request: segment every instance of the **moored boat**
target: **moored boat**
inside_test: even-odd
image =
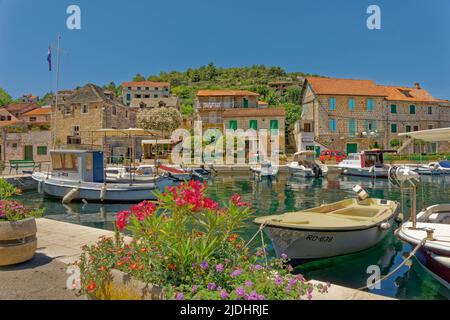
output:
[[[384,163],[384,154],[389,153],[396,153],[396,150],[380,150],[376,149],[374,150],[366,150],[359,153],[353,153],[348,155],[348,157],[338,164],[338,167],[341,171],[343,175],[347,175],[367,177],[376,178],[387,178],[390,166]]]
[[[422,175],[435,175],[446,174],[450,174],[450,161],[440,161],[438,162],[431,162],[425,165],[421,165],[413,168],[413,170]]]
[[[256,175],[260,177],[275,177],[278,173],[279,169],[279,165],[274,165],[272,162],[268,161],[262,161],[260,164],[256,165],[250,167],[250,171],[252,172]]]
[[[381,199],[367,198],[367,194],[363,192],[366,196],[355,199],[348,199],[301,211],[255,218],[255,223],[264,226],[264,230],[272,240],[277,256],[285,254],[292,260],[300,262],[307,260],[338,256],[365,250],[375,245],[383,239],[390,229],[396,215],[398,204],[393,201]]]
[[[135,183],[131,180],[126,182],[108,183],[106,179],[103,165],[103,152],[99,151],[85,150],[51,150],[52,170],[48,173],[36,173],[32,176],[38,183],[38,190],[48,196],[62,199],[64,203],[84,200],[92,202],[134,202],[144,200],[155,199],[154,191],[164,191],[166,187],[173,185],[174,180],[169,177],[161,176],[157,176],[152,182]]]
[[[303,150],[305,151],[300,151],[294,154],[294,161],[287,164],[288,171],[292,176],[301,177],[313,177],[317,178],[326,176],[328,172],[328,168],[326,165],[318,163],[315,158],[315,151],[311,150]]]

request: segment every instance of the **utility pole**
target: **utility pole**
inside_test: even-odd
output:
[[[53,148],[55,148],[57,143],[57,125],[58,105],[59,76],[60,58],[60,43],[61,37],[59,34],[57,44],[57,61],[56,82],[56,94],[55,98],[54,127]]]

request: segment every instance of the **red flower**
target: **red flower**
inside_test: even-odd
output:
[[[226,239],[230,242],[235,242],[238,238],[239,236],[235,234],[231,235]]]
[[[156,206],[154,203],[148,201],[144,201],[140,203],[131,207],[131,212],[137,217],[139,221],[143,221],[147,216],[150,216],[155,212]]]
[[[177,264],[173,263],[168,265],[168,269],[174,271],[176,269],[176,265]]]
[[[119,267],[120,267],[125,264],[124,263],[123,261],[118,261],[120,262],[117,262],[116,266]]]
[[[96,283],[94,282],[90,282],[87,287],[87,291],[90,292],[94,291],[96,288]]]
[[[117,227],[121,230],[125,229],[125,228],[127,224],[127,220],[131,213],[130,211],[122,211],[117,214],[117,218],[116,223]]]
[[[205,198],[203,201],[203,206],[204,208],[214,210],[218,208],[218,203],[209,198]]]
[[[130,264],[130,269],[133,270],[137,269],[138,265],[139,264],[135,263],[131,265]]]
[[[237,194],[236,194],[232,196],[231,201],[231,202],[240,207],[249,207],[252,205],[249,203],[245,202],[241,202],[241,196]]]
[[[99,269],[99,271],[103,272],[106,271],[106,267],[105,266],[101,266]]]
[[[197,238],[199,238],[203,237],[203,232],[199,232],[201,231],[197,232],[196,236],[197,234]]]

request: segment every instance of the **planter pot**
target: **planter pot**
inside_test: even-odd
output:
[[[110,279],[103,284],[102,287],[95,291],[95,293],[86,295],[88,299],[97,300],[161,300],[165,299],[163,289],[159,286],[145,283],[132,277],[127,274],[117,270],[112,270],[110,274]]]
[[[37,232],[36,222],[34,218],[29,218],[18,221],[0,221],[0,266],[12,265],[30,260],[34,256],[37,246],[36,232]]]

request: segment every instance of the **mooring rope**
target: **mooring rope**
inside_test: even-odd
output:
[[[259,233],[261,236],[261,240],[263,248],[262,247],[265,260],[266,268],[268,265],[268,261],[266,252],[264,239],[263,234],[263,230],[266,225],[266,223],[262,223],[259,228],[258,230],[252,237],[244,246],[243,249],[247,248],[250,244],[257,236]]]
[[[413,257],[414,257],[418,250],[425,244],[428,239],[424,237],[421,241],[414,249],[404,261],[396,267],[396,268],[386,275],[382,277],[378,280],[376,281],[372,284],[356,289],[357,290],[362,290],[369,289],[369,287],[373,287],[377,284],[385,280],[391,276],[395,273],[402,267]]]

